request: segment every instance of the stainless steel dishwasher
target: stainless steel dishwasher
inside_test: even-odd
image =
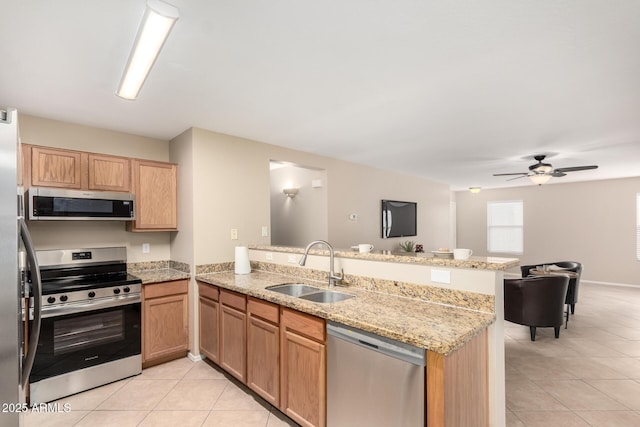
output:
[[[382,337],[357,329],[330,321],[327,326],[328,341],[327,348],[327,427],[354,427],[425,426],[426,415],[425,400],[426,374],[426,350],[403,343]]]

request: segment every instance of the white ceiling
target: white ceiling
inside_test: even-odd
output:
[[[554,154],[547,160],[557,168],[597,164],[598,170],[574,172],[550,182],[562,182],[640,176],[640,2],[636,0],[484,0],[322,0],[168,0],[180,10],[180,18],[136,101],[126,101],[114,96],[144,9],[145,0],[3,0],[0,22],[0,103],[33,115],[165,139],[169,139],[193,126],[446,182],[455,190],[477,185],[486,188],[533,184],[526,179],[511,181],[491,174],[526,171],[536,153]]]

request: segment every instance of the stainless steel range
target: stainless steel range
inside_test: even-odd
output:
[[[142,368],[141,357],[141,280],[126,273],[126,247],[50,250],[36,252],[42,280],[42,315],[40,337],[30,378],[30,403],[41,403],[50,401],[140,373]]]

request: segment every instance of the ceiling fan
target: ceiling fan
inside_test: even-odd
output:
[[[595,169],[599,167],[597,165],[581,166],[558,168],[554,168],[550,163],[542,163],[546,156],[547,155],[535,155],[534,158],[538,163],[529,166],[529,172],[495,174],[492,176],[502,176],[519,175],[513,178],[507,180],[509,181],[525,177],[529,177],[532,182],[536,184],[541,185],[549,181],[553,177],[561,177],[565,176],[567,172],[570,172]]]

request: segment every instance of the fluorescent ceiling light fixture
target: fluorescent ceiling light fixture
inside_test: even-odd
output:
[[[131,52],[117,92],[118,97],[130,100],[135,100],[170,32],[179,16],[178,8],[158,0],[147,0],[146,8]]]
[[[552,176],[548,174],[542,173],[537,173],[535,174],[529,175],[530,180],[534,183],[538,185],[540,185],[544,184],[550,180]]]

